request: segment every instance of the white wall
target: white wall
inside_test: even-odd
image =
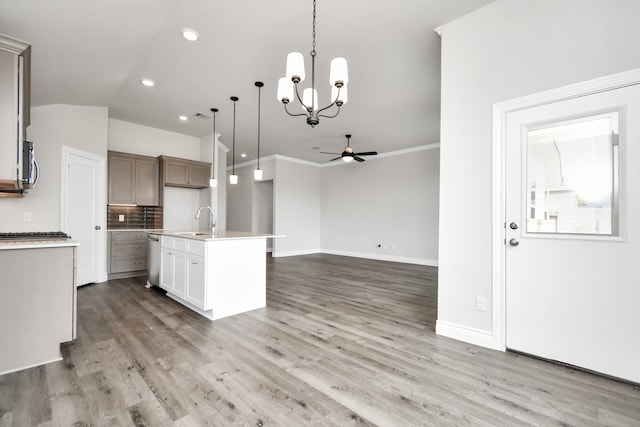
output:
[[[438,143],[388,157],[370,157],[364,162],[335,162],[329,167],[322,168],[322,232],[321,247],[324,252],[353,256],[438,266],[438,202],[439,180],[439,154]]]
[[[114,119],[109,119],[109,150],[155,157],[163,155],[194,160],[200,160],[201,150],[201,142],[199,138],[168,131]],[[209,142],[212,138],[209,134]]]
[[[640,67],[640,26],[638,22],[640,3],[636,0],[499,0],[441,28],[442,41],[441,156],[438,331],[456,338],[470,340],[482,336],[491,336],[492,306],[485,312],[475,310],[476,296],[485,296],[491,302],[492,104],[499,102],[635,68]]]
[[[316,166],[307,162],[277,157],[276,161],[273,191],[274,195],[274,234],[287,236],[283,238],[276,238],[273,243],[273,256],[283,256],[320,252],[321,210],[321,170]]]
[[[107,158],[108,112],[107,108],[56,104],[31,108],[31,124],[27,130],[27,139],[35,143],[35,155],[40,167],[40,181],[36,188],[30,190],[23,199],[0,199],[0,231],[60,231],[61,187],[61,162],[63,145]],[[23,219],[24,212],[31,212],[31,221],[26,223]],[[102,202],[106,207],[106,199]],[[106,186],[106,177],[103,178]]]

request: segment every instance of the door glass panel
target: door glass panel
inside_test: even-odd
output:
[[[527,173],[527,215],[526,232],[533,233],[573,234],[618,236],[618,111],[601,114],[539,125],[526,129],[527,145],[526,169]]]

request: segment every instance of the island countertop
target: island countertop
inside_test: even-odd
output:
[[[185,238],[202,241],[240,240],[266,238],[285,237],[281,235],[245,232],[227,230],[221,231],[216,231],[212,234],[207,230],[198,230],[196,231],[166,231],[150,232],[150,234],[154,234],[181,238]]]

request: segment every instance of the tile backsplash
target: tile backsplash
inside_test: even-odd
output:
[[[107,205],[107,223],[108,229],[163,229],[163,210],[162,206],[123,206]]]

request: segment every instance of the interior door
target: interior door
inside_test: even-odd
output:
[[[640,251],[640,166],[640,84],[525,109],[508,113],[506,123],[506,279],[506,344],[509,348],[640,383],[640,341],[638,337],[640,289],[636,265]]]
[[[105,209],[98,200],[99,188],[99,160],[92,156],[85,156],[77,152],[68,152],[66,158],[67,166],[66,187],[66,222],[62,229],[80,244],[77,250],[77,284],[82,285],[100,281],[100,261],[101,251],[99,250],[101,226],[100,209]]]

